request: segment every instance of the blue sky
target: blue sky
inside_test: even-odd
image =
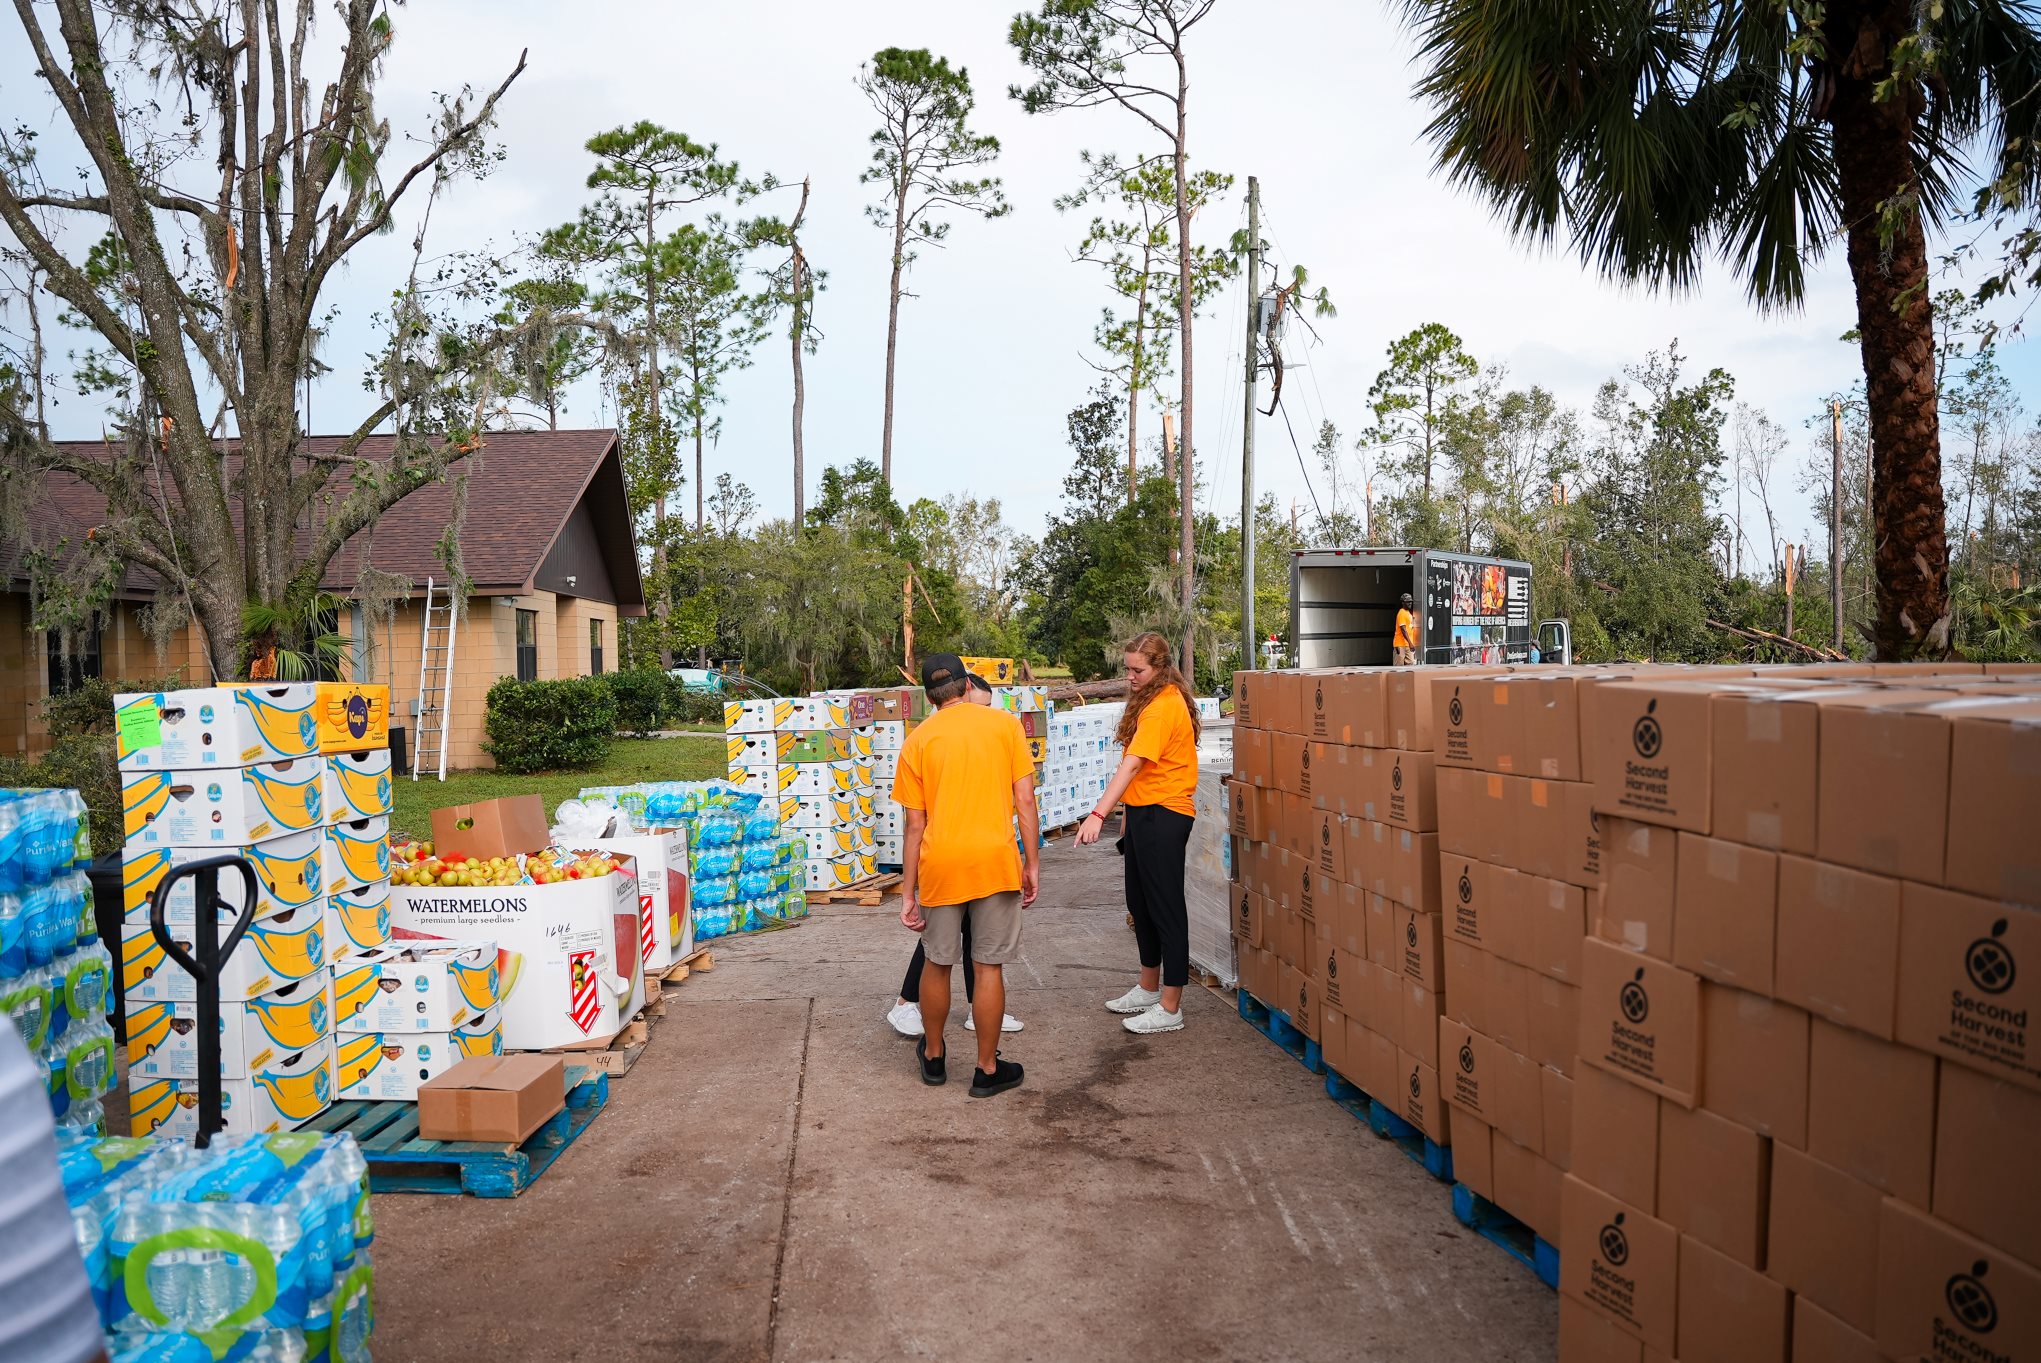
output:
[[[874,118],[853,82],[859,63],[879,46],[925,46],[968,68],[980,94],[976,124],[1004,142],[999,172],[1015,212],[996,222],[964,221],[914,268],[902,320],[895,477],[902,500],[962,491],[1001,498],[1015,527],[1032,534],[1055,505],[1067,466],[1063,416],[1097,379],[1085,356],[1105,293],[1097,271],[1069,259],[1085,224],[1051,205],[1079,181],[1079,151],[1152,151],[1154,135],[1115,109],[1028,118],[1004,93],[1022,74],[1003,38],[1015,2],[734,5],[445,0],[393,9],[396,33],[381,102],[399,133],[424,126],[433,91],[495,83],[529,46],[531,66],[505,99],[498,134],[510,157],[487,181],[463,186],[434,212],[434,250],[500,245],[572,217],[584,199],[589,134],[646,117],[717,144],[748,171],[814,179],[808,251],[830,277],[816,319],[827,339],[808,365],[807,444],[811,486],[823,465],[879,453],[887,238],[863,216],[871,188],[857,184]],[[1245,176],[1260,176],[1266,225],[1285,262],[1304,262],[1341,308],[1289,381],[1290,418],[1306,447],[1323,416],[1353,436],[1367,423],[1366,393],[1391,339],[1428,320],[1452,326],[1474,355],[1585,409],[1602,380],[1676,338],[1697,371],[1719,365],[1793,434],[1795,469],[1807,440],[1802,420],[1859,377],[1857,352],[1837,339],[1855,320],[1840,249],[1816,270],[1804,311],[1760,318],[1726,270],[1709,269],[1699,291],[1675,298],[1597,280],[1565,252],[1521,246],[1476,202],[1436,178],[1420,134],[1428,113],[1411,99],[1410,44],[1385,4],[1222,1],[1192,50],[1191,132],[1197,163],[1240,176],[1238,189],[1199,225],[1215,241],[1243,225]],[[769,514],[791,507],[786,346],[775,339],[730,384],[721,442],[708,463],[751,484]],[[331,430],[368,409],[360,380],[369,313],[404,276],[409,225],[359,251],[334,288],[343,314],[324,356],[337,369],[314,396],[314,426]],[[1237,506],[1243,297],[1236,286],[1198,331],[1199,430],[1216,510]],[[0,117],[42,128],[53,151],[63,140],[13,21],[0,30]],[[1260,486],[1309,513],[1308,493],[1279,417],[1258,429]],[[2041,364],[2033,342],[2016,341],[2001,356],[2020,388],[2033,393]],[[74,399],[56,411],[61,435],[97,433],[97,408]],[[570,403],[569,424],[608,424],[592,387]],[[1782,529],[1820,535],[1796,490]]]

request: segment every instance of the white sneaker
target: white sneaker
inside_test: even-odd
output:
[[[1137,985],[1122,996],[1106,1002],[1105,1007],[1111,1012],[1124,1015],[1140,1014],[1158,1005],[1161,998],[1160,990],[1145,990]]]
[[[1024,1023],[1009,1013],[1002,1015],[1002,1021],[1001,1032],[1006,1033],[1016,1033],[1024,1030]],[[975,1018],[967,1013],[965,1024],[967,1031],[975,1032]]]
[[[1186,1025],[1181,1010],[1173,1013],[1164,1011],[1159,1003],[1136,1015],[1126,1018],[1122,1024],[1127,1031],[1139,1034],[1149,1034],[1180,1030]]]
[[[888,1011],[886,1020],[900,1035],[912,1038],[922,1038],[925,1030],[919,1006],[912,1002],[900,1002]]]

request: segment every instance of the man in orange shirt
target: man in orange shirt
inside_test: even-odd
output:
[[[1401,594],[1392,641],[1395,666],[1410,666],[1418,663],[1416,632],[1413,611],[1413,598],[1409,593]]]
[[[1023,1066],[1000,1058],[997,1051],[1005,1005],[1003,965],[1020,957],[1021,911],[1033,903],[1039,888],[1039,829],[1032,760],[1018,719],[1002,710],[967,703],[967,671],[956,654],[934,654],[923,661],[922,684],[937,712],[910,733],[900,753],[893,795],[905,812],[902,884],[902,924],[921,933],[926,959],[919,1000],[925,1034],[916,1047],[924,1083],[946,1083],[944,1029],[951,1003],[951,968],[963,959],[963,922],[968,914],[972,925],[973,1014],[979,1047],[970,1095],[990,1096],[1021,1084]],[[1015,847],[1013,824],[1018,815],[1022,848]]]

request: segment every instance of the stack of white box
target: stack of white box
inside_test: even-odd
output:
[[[1081,820],[1101,799],[1123,754],[1114,734],[1124,710],[1124,702],[1108,702],[1058,710],[1049,717],[1047,753],[1037,795],[1043,828],[1058,828]]]
[[[877,874],[880,818],[874,812],[877,731],[871,723],[854,724],[850,698],[827,694],[804,698],[781,698],[726,703],[725,712],[730,782],[741,789],[778,800],[781,826],[805,839],[805,889],[815,892],[849,885]]]

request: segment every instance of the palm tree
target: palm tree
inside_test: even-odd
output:
[[[1841,233],[1854,281],[1874,443],[1877,597],[1874,643],[1880,659],[1944,653],[1950,645],[1949,590],[1926,233],[1950,212],[1969,150],[1990,155],[2026,204],[2041,185],[2041,159],[2023,154],[2041,132],[2041,37],[2032,0],[1670,0],[1601,0],[1540,4],[1466,0],[1400,0],[1419,44],[1420,93],[1438,108],[1428,130],[1442,170],[1487,197],[1519,236],[1546,242],[1563,226],[1583,259],[1609,276],[1684,289],[1696,281],[1704,254],[1727,258],[1761,310],[1796,307],[1804,296],[1805,268]]]

